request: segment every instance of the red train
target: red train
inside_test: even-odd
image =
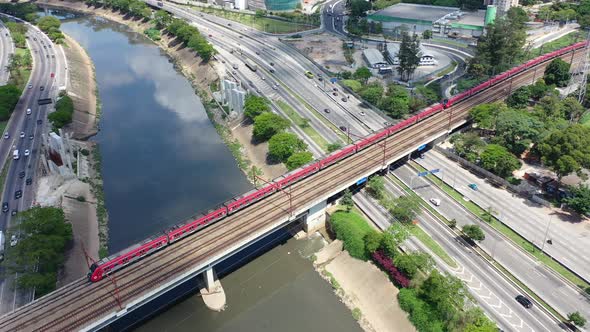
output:
[[[99,261],[91,266],[88,278],[92,283],[102,280],[106,275],[122,268],[195,232],[204,227],[222,219],[254,203],[272,194],[278,190],[286,187],[354,154],[359,151],[432,115],[457,103],[529,68],[574,50],[586,47],[586,42],[580,42],[559,50],[543,55],[498,75],[479,85],[442,102],[427,108],[418,114],[406,120],[386,128],[355,143],[347,146],[319,160],[288,173],[274,180],[261,188],[250,191],[195,219],[175,226],[162,234],[147,239],[133,246]]]

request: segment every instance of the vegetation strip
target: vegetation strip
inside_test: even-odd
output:
[[[307,135],[325,151],[328,149],[329,143],[313,128],[309,124],[309,119],[304,118],[295,111],[290,105],[286,103],[281,100],[276,100],[276,102],[279,106],[297,126],[301,128]]]

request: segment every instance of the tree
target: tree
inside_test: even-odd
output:
[[[582,328],[584,327],[586,323],[586,319],[577,311],[575,312],[569,313],[567,317],[570,322],[579,327]]]
[[[382,240],[383,236],[382,233],[380,233],[376,231],[371,231],[364,235],[365,248],[368,253],[372,253],[379,249],[381,245]]]
[[[371,72],[368,68],[363,66],[364,67],[360,67],[354,72],[353,76],[355,80],[356,79],[359,80],[365,84],[367,83],[368,79],[372,77],[372,73]]]
[[[584,107],[579,103],[577,99],[571,96],[569,96],[562,101],[562,106],[563,112],[566,118],[572,121],[578,121],[578,120],[582,115],[585,111]]]
[[[250,94],[249,93],[245,99],[244,106],[244,115],[248,118],[253,121],[255,118],[263,113],[270,111],[269,101],[265,98]]]
[[[248,172],[248,176],[249,180],[255,184],[258,182],[258,177],[259,177],[264,174],[263,173],[262,169],[259,168],[253,165],[252,165],[249,171]]]
[[[455,317],[458,312],[463,309],[465,305],[465,301],[469,296],[468,290],[463,282],[457,278],[452,276],[442,274],[435,269],[430,273],[429,277],[425,280],[420,289],[420,296],[435,309],[443,320],[449,320],[453,317]]]
[[[403,223],[409,223],[413,221],[417,214],[420,210],[420,204],[418,199],[414,197],[410,196],[401,196],[393,201],[393,206],[389,210],[392,216],[398,220]]]
[[[540,143],[537,148],[541,156],[543,163],[557,173],[559,180],[563,177],[573,172],[577,172],[580,177],[585,175],[581,172],[582,168],[586,168],[590,167],[590,138],[590,129],[578,124],[574,124],[564,130],[555,131]]]
[[[419,269],[426,273],[430,272],[434,266],[434,262],[432,258],[429,254],[420,252],[413,252],[403,255],[397,255],[393,261],[395,266],[401,271],[408,277],[412,280],[416,275]]]
[[[266,112],[259,115],[254,119],[253,136],[256,140],[260,141],[264,141],[269,140],[273,136],[283,131],[290,126],[290,122],[288,120],[277,114]]]
[[[306,150],[306,144],[294,134],[290,133],[280,133],[273,136],[269,141],[269,156],[272,160],[284,162],[294,153],[304,151]]]
[[[377,199],[382,199],[384,196],[385,191],[385,187],[383,177],[379,176],[374,176],[369,179],[369,180],[367,184],[367,192],[372,196]]]
[[[543,79],[539,79],[535,84],[531,85],[528,86],[530,97],[536,100],[538,100],[545,96],[552,88],[553,87],[548,86]]]
[[[526,39],[525,27],[519,15],[508,16],[497,18],[494,23],[487,25],[487,34],[481,38],[478,42],[476,55],[471,62],[471,64],[477,64],[481,65],[484,72],[494,75],[512,66],[521,57]]]
[[[419,47],[419,41],[416,35],[411,36],[405,32],[402,34],[402,38],[398,54],[399,64],[397,70],[401,78],[401,80],[408,81],[411,77],[413,73],[418,66],[420,62]]]
[[[344,192],[341,200],[341,204],[346,207],[347,212],[351,212],[350,211],[354,205],[354,202],[352,196],[352,192],[347,188]]]
[[[380,83],[375,83],[368,85],[363,88],[359,92],[360,96],[365,100],[374,105],[378,103],[381,99],[383,95],[383,88]]]
[[[455,153],[471,162],[475,162],[478,158],[481,153],[485,148],[486,144],[477,133],[473,132],[469,132],[462,134],[457,134],[452,136],[450,141],[453,145]]]
[[[499,113],[506,110],[506,106],[501,103],[493,103],[491,104],[484,104],[478,105],[473,108],[469,111],[470,116],[479,128],[487,130],[494,130],[496,125],[496,121]]]
[[[579,184],[578,187],[571,187],[570,190],[571,196],[564,199],[564,202],[571,208],[578,213],[586,215],[590,214],[590,189],[587,185]]]
[[[401,118],[408,113],[409,107],[409,94],[407,90],[402,86],[397,84],[390,84],[387,88],[386,98],[382,99],[378,106],[385,111],[394,118]]]
[[[352,0],[349,2],[349,6],[351,11],[350,15],[353,17],[361,17],[366,15],[366,11],[370,10],[372,5],[368,2],[364,0]]]
[[[456,219],[452,218],[454,219],[449,220],[448,226],[451,228],[455,228],[457,224],[457,223]]]
[[[508,109],[508,110],[501,112],[496,122],[496,126],[497,138],[501,139],[502,145],[515,154],[519,155],[525,151],[532,142],[537,142],[540,135],[545,129],[544,123],[529,113],[524,111],[514,110]]]
[[[298,168],[309,163],[313,160],[313,154],[310,152],[305,151],[303,152],[297,152],[291,155],[287,160],[285,164],[286,164],[288,170],[290,171]]]
[[[398,252],[398,248],[410,235],[406,227],[400,223],[395,222],[383,233],[381,241],[381,247],[388,257],[393,258]]]
[[[512,172],[520,167],[520,161],[503,146],[495,144],[488,144],[480,156],[480,165],[487,170],[501,177],[505,178],[512,175]]]
[[[61,21],[57,18],[53,16],[43,16],[38,20],[37,25],[41,30],[47,33],[48,32],[54,29],[60,30],[59,29],[61,25]]]
[[[471,240],[476,241],[482,241],[485,239],[485,235],[481,228],[477,225],[464,225],[462,229],[463,233]]]
[[[529,86],[522,86],[516,90],[507,98],[506,103],[509,107],[518,108],[525,108],[528,104],[530,96]]]
[[[60,98],[55,105],[56,111],[48,115],[48,120],[52,122],[54,129],[59,129],[72,122],[73,114],[74,111],[73,100],[67,95]]]
[[[430,30],[425,30],[424,32],[423,30],[422,37],[424,39],[431,39],[432,37],[432,31]]]
[[[0,121],[4,121],[9,119],[10,115],[13,111],[19,99],[20,99],[21,91],[18,87],[12,84],[8,84],[0,87]]]
[[[552,61],[546,68],[544,74],[544,80],[548,85],[554,84],[559,87],[564,87],[568,84],[570,77],[570,64],[566,62],[559,58]]]
[[[167,11],[159,9],[154,15],[154,20],[158,29],[162,29],[167,27],[172,21],[172,16]]]
[[[342,144],[335,142],[337,143],[332,143],[328,144],[327,149],[328,152],[330,153],[340,149],[342,146]]]

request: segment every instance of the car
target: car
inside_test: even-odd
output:
[[[30,134],[29,137],[30,140],[33,140],[34,136],[33,134]]]
[[[3,213],[7,213],[9,210],[8,202],[4,202],[2,206],[2,211]]]
[[[17,245],[18,241],[16,235],[12,235],[10,242],[10,246],[13,247]]]
[[[53,73],[51,73],[50,77],[53,78],[54,78],[55,74]]]
[[[478,189],[478,188],[477,184],[473,183],[472,183],[468,185],[468,187],[475,191],[479,190]]]
[[[264,80],[265,80],[265,77],[264,76],[260,76],[261,79]]]
[[[22,196],[22,190],[19,190],[15,191],[15,199],[20,199]]]
[[[244,37],[241,35],[238,37],[241,39]]]
[[[430,201],[433,205],[438,206],[440,206],[441,202],[440,199],[436,198],[431,198]]]
[[[47,48],[44,44],[43,48],[46,49]]]
[[[338,90],[338,88],[333,88],[333,91],[337,92]]]
[[[277,85],[273,85],[272,88],[273,90],[277,90],[278,89]]]
[[[24,178],[25,176],[25,171],[21,171],[19,174],[19,178]]]
[[[532,307],[533,305],[533,303],[529,299],[522,295],[519,295],[515,297],[516,301],[518,302],[526,308],[528,309]]]
[[[207,35],[210,37],[212,37],[212,34]]]
[[[10,135],[8,133],[4,133],[4,137],[5,139],[9,139]]]
[[[231,23],[226,24],[229,26],[231,26]]]
[[[32,183],[32,178],[27,178],[26,181],[26,185],[31,185]]]
[[[275,71],[273,68],[269,68],[269,72],[272,73],[276,72]]]
[[[46,58],[49,58],[49,55],[47,53]]]
[[[328,108],[324,109],[325,114],[326,113],[330,113],[331,112],[330,109],[326,109]]]
[[[28,108],[26,112],[27,115],[30,115],[32,112],[30,108]]]
[[[42,120],[40,119],[38,119],[37,122],[38,125],[41,125],[42,124]]]
[[[343,97],[341,98],[342,102],[346,102],[347,100],[347,98],[345,97]]]
[[[11,212],[11,216],[15,216],[18,212],[18,210],[17,209],[13,209]]]
[[[51,48],[53,46],[50,44],[48,44],[49,48]]]
[[[359,114],[362,116],[365,116],[367,114],[363,111],[362,110]]]
[[[32,84],[29,84],[28,87],[30,89],[32,89],[33,85],[32,87]]]
[[[254,52],[258,55],[260,55],[260,52],[258,51]]]
[[[37,41],[37,38],[34,38],[34,41]]]
[[[226,61],[225,60],[221,60],[222,63],[226,63]]]
[[[338,96],[338,93],[336,92],[331,93],[335,96]]]
[[[232,71],[232,74],[236,75],[238,73],[235,71],[236,70]]]
[[[21,131],[19,136],[21,137],[19,138],[24,138],[25,137],[25,133]]]
[[[26,149],[24,152],[24,155],[25,157],[30,155],[30,150]]]
[[[40,91],[44,91],[44,86],[40,86]]]
[[[274,66],[275,64],[272,62],[270,62],[270,66]]]
[[[339,126],[339,129],[345,132],[347,132],[347,127],[343,126]]]
[[[323,78],[322,77],[318,77],[319,82],[320,81],[323,81]]]
[[[52,58],[55,58],[55,55],[52,55]]]

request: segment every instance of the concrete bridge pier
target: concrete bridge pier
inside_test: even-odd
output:
[[[203,272],[203,278],[205,282],[205,287],[200,290],[203,300],[206,306],[210,309],[216,311],[221,311],[225,309],[226,303],[226,296],[224,290],[213,269],[213,267],[209,267],[208,269]]]
[[[325,227],[327,202],[324,200],[313,206],[309,209],[305,221],[305,231],[308,235],[324,227]]]

